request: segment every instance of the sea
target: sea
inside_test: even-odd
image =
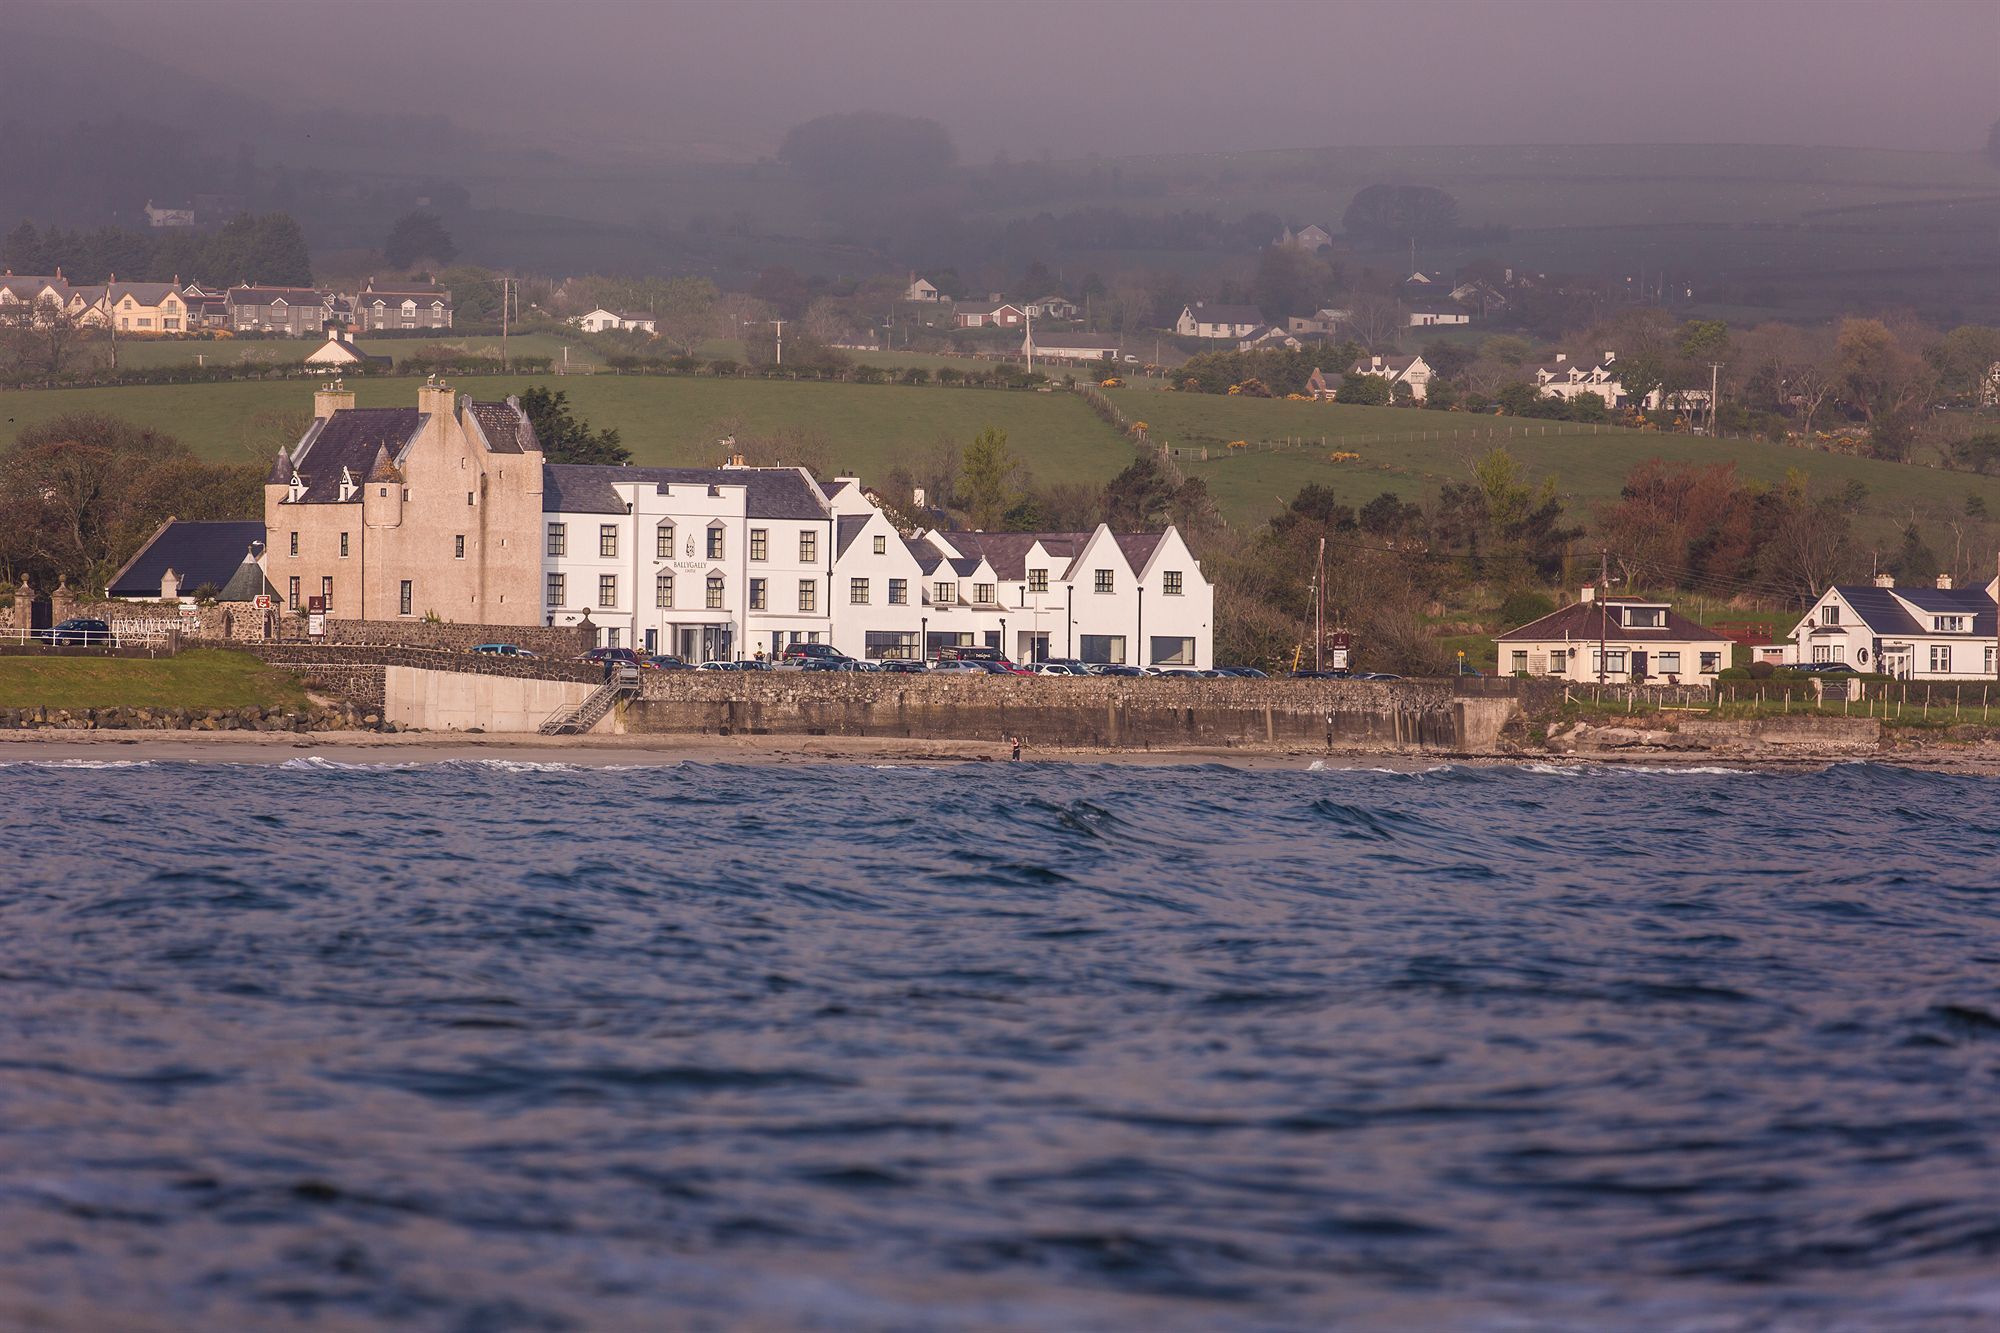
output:
[[[1590,1330],[1964,1330],[2000,1327],[2000,782],[1862,764],[1784,772],[1621,766],[1234,769],[1036,764],[575,767],[503,761],[359,765],[304,757],[279,765],[97,761],[0,765],[0,1327],[37,1329]]]

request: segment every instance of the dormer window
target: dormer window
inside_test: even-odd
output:
[[[339,486],[339,500],[344,502],[352,498],[358,488],[349,468],[343,466]]]
[[[1622,624],[1629,628],[1664,628],[1666,624],[1666,607],[1654,607],[1626,606],[1623,610]]]
[[[302,477],[294,470],[288,488],[288,501],[296,503],[302,500],[306,487]]]
[[[1966,617],[1959,615],[1935,615],[1933,619],[1935,632],[1948,633],[1954,633],[1963,632],[1966,627]]]

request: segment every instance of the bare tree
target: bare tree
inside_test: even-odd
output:
[[[1388,297],[1366,294],[1357,296],[1345,303],[1349,313],[1343,321],[1344,331],[1375,355],[1397,351],[1408,324],[1407,312],[1401,304]]]

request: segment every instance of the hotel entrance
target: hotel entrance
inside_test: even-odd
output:
[[[727,624],[669,626],[667,632],[675,649],[674,655],[691,664],[715,660],[730,660],[733,654],[733,635],[731,626]]]

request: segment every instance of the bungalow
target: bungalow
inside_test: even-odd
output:
[[[1174,332],[1180,336],[1219,340],[1232,340],[1247,337],[1266,323],[1256,306],[1244,305],[1208,304],[1196,302],[1183,308],[1174,325]]]
[[[106,592],[111,599],[141,601],[170,600],[197,595],[198,590],[211,589],[217,601],[249,601],[273,591],[262,569],[266,531],[264,522],[183,522],[170,517],[111,579]]]
[[[1452,300],[1415,299],[1409,302],[1407,319],[1409,327],[1428,327],[1446,325],[1465,325],[1470,323],[1471,315],[1465,307]]]
[[[954,324],[960,328],[1002,327],[1007,328],[1020,327],[1027,321],[1027,312],[1011,302],[961,303],[954,304]]]
[[[1304,386],[1307,396],[1314,401],[1332,402],[1336,400],[1338,391],[1344,377],[1338,374],[1326,375],[1321,368],[1315,367]]]
[[[1267,325],[1254,330],[1248,335],[1238,340],[1238,351],[1269,349],[1299,350],[1305,345],[1295,334],[1273,325]]]
[[[1835,585],[1821,595],[1795,628],[1787,655],[1791,663],[1846,663],[1858,671],[1881,673],[1909,680],[1952,680],[1993,679],[1996,675],[1996,594],[2000,594],[2000,578],[1990,582],[1985,589],[1955,589],[1949,575],[1940,576],[1933,587],[1896,587],[1892,575],[1878,575],[1872,585]]]
[[[1116,339],[1105,335],[1087,334],[1045,334],[1032,330],[1024,336],[1022,349],[1025,355],[1052,361],[1079,362],[1119,360],[1121,350]]]
[[[327,341],[304,358],[304,364],[311,367],[336,371],[348,369],[373,369],[385,371],[393,367],[393,357],[369,354],[360,350],[352,340],[351,331],[338,324],[332,324],[327,330]]]
[[[910,302],[937,303],[942,299],[939,289],[926,280],[912,275],[911,280],[905,290],[903,299]]]
[[[1675,613],[1667,603],[1625,599],[1596,600],[1594,588],[1584,587],[1580,601],[1495,637],[1499,668],[1504,674],[1548,676],[1578,683],[1641,683],[1649,680],[1713,685],[1720,671],[1731,665],[1732,644],[1725,636]]]
[[[1374,355],[1359,361],[1347,372],[1349,376],[1360,375],[1374,375],[1387,378],[1392,388],[1399,383],[1409,385],[1413,401],[1420,403],[1426,400],[1428,383],[1434,372],[1421,355],[1404,355],[1386,356]]]
[[[1026,313],[1032,318],[1043,318],[1062,321],[1075,320],[1081,313],[1080,308],[1059,294],[1050,294],[1027,304]]]
[[[651,312],[615,311],[602,307],[598,307],[572,318],[567,322],[587,332],[623,331],[640,331],[650,334],[657,333],[657,316]]]

